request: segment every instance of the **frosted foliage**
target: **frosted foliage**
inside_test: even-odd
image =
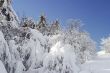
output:
[[[20,28],[21,29],[21,34],[25,34],[24,33],[26,34],[22,36],[13,36],[11,40],[6,41],[4,38],[2,31],[1,33],[1,37],[0,39],[4,42],[7,47],[7,51],[6,53],[9,59],[5,60],[8,62],[9,66],[10,67],[6,67],[7,72],[10,73],[33,73],[31,72],[36,73],[78,73],[80,70],[80,63],[83,63],[88,60],[89,57],[90,59],[94,52],[93,52],[95,47],[93,47],[94,45],[92,41],[88,35],[83,33],[78,32],[80,31],[75,31],[71,33],[73,34],[67,33],[63,33],[63,32],[59,34],[51,36],[46,36],[42,34],[42,33],[35,29],[32,29],[28,27],[29,28]],[[4,67],[6,64],[4,60],[2,60],[2,61],[4,62]],[[3,50],[5,49],[0,48]],[[24,31],[22,30],[24,29]],[[8,46],[7,44],[8,42]]]
[[[110,35],[109,37],[102,39],[101,44],[101,49],[103,49],[108,53],[110,53]]]
[[[43,73],[78,73],[79,69],[78,65],[76,65],[76,58],[72,48],[69,44],[65,45],[63,43],[59,42],[57,42],[51,49],[49,54],[48,54],[44,60],[43,64],[44,63],[43,65],[44,67]]]
[[[60,33],[62,34],[56,35],[50,38],[50,42],[52,46],[53,45],[59,41],[63,42],[62,43],[71,45],[74,52],[76,54],[77,58],[76,58],[78,62],[83,63],[87,61],[88,60],[92,59],[95,55],[95,51],[96,47],[95,48],[95,43],[89,36],[86,32],[80,32],[76,30],[72,30],[70,33],[70,31],[64,32]]]
[[[0,2],[0,73],[79,73],[81,69],[81,64],[83,64],[88,60],[92,58],[95,54],[95,44],[94,42],[89,35],[89,34],[81,30],[80,24],[82,24],[79,21],[75,20],[72,21],[72,23],[70,23],[71,27],[67,29],[63,30],[61,30],[61,28],[59,24],[59,21],[56,21],[50,25],[44,16],[41,16],[39,23],[37,23],[31,19],[27,19],[20,24],[24,26],[18,26],[20,23],[16,14],[13,9],[11,5],[11,0],[0,0],[1,4]]]
[[[91,38],[87,32],[83,31],[81,27],[82,25],[82,23],[80,21],[76,20],[72,20],[72,23],[71,21],[68,29],[64,34],[63,41],[64,43],[68,43],[68,44],[72,45],[73,49],[74,47],[74,52],[75,52],[78,58],[76,59],[81,63],[83,63],[87,61],[88,60],[92,59],[95,55],[96,52],[95,51],[96,48],[95,43]]]
[[[7,61],[7,60],[10,60],[10,52],[9,52],[9,49],[6,41],[5,40],[2,32],[0,31],[0,59],[5,62],[5,60]],[[6,60],[6,59],[8,59]],[[5,59],[4,59],[5,58]]]
[[[23,52],[25,53],[30,53],[30,57],[27,64],[31,64],[32,69],[33,68],[37,66],[35,66],[36,62],[38,65],[37,65],[39,68],[40,64],[39,65],[40,61],[42,61],[43,56],[44,52],[45,42],[44,36],[43,38],[42,34],[35,30],[32,30],[30,31],[32,36],[28,42],[26,43],[24,43],[23,47],[25,51]],[[38,33],[37,34],[37,32],[38,32]],[[26,52],[26,51],[27,51],[28,52]]]
[[[11,5],[11,0],[1,0],[0,7],[0,20],[1,18],[0,22],[2,22],[2,25],[10,24],[11,24],[11,26],[15,28],[16,27],[18,27],[18,18]],[[5,23],[6,24],[4,24],[4,23]]]
[[[11,57],[7,43],[4,38],[4,36],[2,32],[0,30],[0,59],[3,63],[7,70],[8,70],[9,64],[10,60],[11,62]]]

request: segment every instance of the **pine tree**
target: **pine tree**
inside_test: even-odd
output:
[[[25,17],[27,18],[22,18],[22,19],[21,23],[22,27],[29,27],[33,29],[35,29],[36,24],[34,20],[31,18]]]
[[[36,27],[36,29],[40,31],[43,35],[48,35],[49,33],[49,27],[47,23],[46,17],[43,15],[42,16],[41,14],[40,19]]]
[[[50,28],[50,33],[51,35],[55,35],[59,33],[61,31],[60,24],[58,20],[57,20],[53,22]]]

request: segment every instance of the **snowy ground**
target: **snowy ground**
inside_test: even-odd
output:
[[[82,69],[83,71],[79,73],[110,73],[110,54],[105,53],[105,51],[101,51],[97,53],[98,56],[93,60],[92,61],[88,61],[88,62],[82,65]]]

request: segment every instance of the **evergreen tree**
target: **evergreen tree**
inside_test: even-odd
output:
[[[29,27],[33,29],[35,29],[36,24],[34,20],[31,18],[25,17],[27,18],[22,18],[22,19],[21,23],[22,27]]]
[[[58,20],[57,20],[53,22],[50,28],[50,33],[51,35],[55,35],[59,33],[61,31],[60,24]]]
[[[43,15],[42,16],[41,14],[40,19],[36,27],[43,35],[48,35],[49,33],[49,27],[47,23],[46,17]]]

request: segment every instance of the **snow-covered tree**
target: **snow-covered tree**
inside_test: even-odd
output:
[[[87,32],[83,31],[80,25],[81,24],[80,21],[74,20],[73,20],[69,23],[69,27],[63,31],[60,30],[61,28],[58,21],[55,21],[52,25],[48,25],[47,21],[45,16],[41,15],[39,22],[36,26],[36,24],[33,19],[25,18],[21,22],[22,27],[17,25],[19,24],[17,16],[13,10],[11,6],[11,0],[0,0],[0,62],[1,60],[7,72],[8,73],[79,73],[80,69],[80,63],[84,63],[84,62],[92,57],[95,53],[95,44]],[[47,35],[52,35],[50,36]]]
[[[32,18],[24,17],[26,18],[22,18],[21,22],[21,26],[24,27],[29,27],[33,29],[35,29],[36,24],[34,20]]]
[[[49,35],[55,35],[59,33],[60,33],[61,29],[60,24],[58,20],[54,21],[50,27]]]
[[[3,22],[4,24],[4,22],[8,24],[11,23],[11,26],[16,27],[18,26],[18,18],[11,5],[11,0],[0,0],[0,20],[1,18],[0,22]],[[6,24],[5,23],[5,25],[6,25]]]
[[[81,63],[84,63],[85,61],[90,59],[91,58],[95,55],[95,52],[96,48],[95,43],[91,38],[88,33],[83,30],[81,26],[82,26],[82,25],[81,21],[77,20],[71,20],[69,23],[69,27],[66,33],[65,34],[65,38],[64,42],[71,44],[75,49],[74,50],[78,57]]]
[[[75,20],[75,21],[70,24],[68,29],[65,31],[64,31],[57,35],[53,36],[52,40],[50,41],[52,41],[51,44],[54,44],[58,42],[59,41],[65,43],[63,44],[68,44],[72,46],[72,49],[75,51],[73,51],[76,55],[77,56],[77,60],[81,63],[83,63],[88,60],[92,58],[92,56],[93,58],[95,54],[95,50],[96,48],[95,43],[91,38],[88,33],[83,30],[82,29],[79,25],[82,23],[79,23],[79,22]],[[78,24],[75,24],[76,23]]]
[[[2,32],[0,30],[0,59],[3,63],[7,71],[10,71],[10,69],[11,63],[10,65],[11,60],[11,56],[8,45],[5,39],[4,40],[4,36]]]
[[[36,28],[38,30],[44,35],[48,35],[49,33],[49,28],[46,17],[43,15],[41,15],[40,18],[40,20],[39,20],[37,25]]]
[[[8,40],[12,39],[13,36],[17,35],[18,30],[18,26],[19,22],[18,18],[11,5],[11,0],[0,0],[0,2],[2,5],[0,7],[0,30],[3,32],[4,36],[5,39]]]
[[[103,38],[101,41],[101,49],[105,50],[107,53],[110,53],[110,36],[106,38]]]

